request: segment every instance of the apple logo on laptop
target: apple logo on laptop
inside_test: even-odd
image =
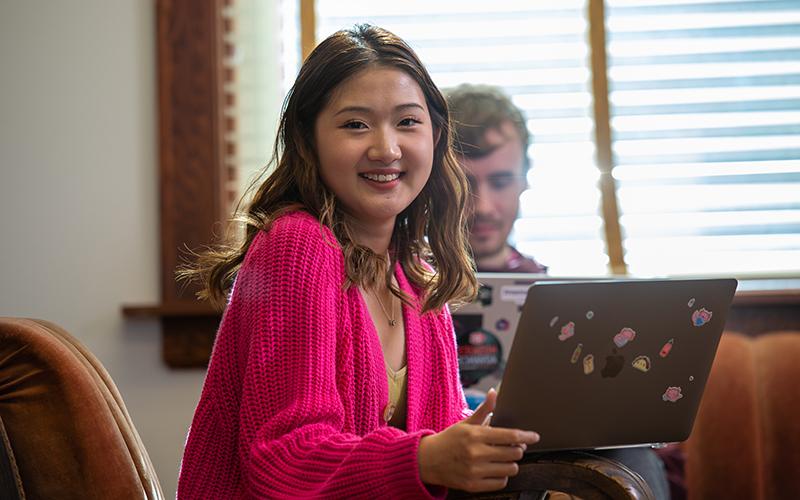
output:
[[[601,376],[604,378],[612,378],[617,376],[621,371],[624,365],[625,359],[623,355],[617,353],[617,349],[612,349],[612,354],[606,356],[605,366],[601,369]]]

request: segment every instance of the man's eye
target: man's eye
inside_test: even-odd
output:
[[[349,129],[362,129],[366,128],[366,124],[362,122],[358,121],[352,121],[345,123],[342,127],[342,128]]]
[[[506,189],[514,183],[514,178],[510,177],[503,177],[505,178],[492,179],[490,182],[491,187],[496,190]]]

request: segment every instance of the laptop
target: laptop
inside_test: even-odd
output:
[[[502,381],[491,425],[534,430],[541,435],[540,443],[528,447],[528,453],[568,449],[598,449],[683,441],[689,436],[737,284],[735,279],[552,281],[530,277],[534,284],[527,286],[515,334],[509,335],[506,328],[498,340],[502,347],[508,339],[512,342],[502,374]],[[513,289],[505,289],[507,299]]]

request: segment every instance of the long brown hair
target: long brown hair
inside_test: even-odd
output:
[[[179,271],[180,277],[201,280],[203,288],[198,295],[217,304],[223,303],[250,244],[259,231],[266,230],[277,217],[290,211],[303,210],[313,215],[333,232],[344,253],[348,285],[370,286],[384,279],[391,292],[408,303],[410,299],[391,283],[391,265],[387,266],[386,259],[352,240],[349,218],[340,207],[335,195],[325,186],[320,178],[314,133],[316,118],[327,103],[333,90],[342,82],[368,67],[382,66],[400,69],[413,77],[424,93],[436,140],[430,178],[416,199],[397,217],[390,247],[391,262],[399,261],[411,283],[422,291],[424,299],[423,311],[438,310],[447,303],[460,303],[474,299],[477,288],[473,265],[467,245],[465,210],[468,188],[464,174],[452,152],[450,121],[446,101],[413,51],[403,40],[386,30],[368,25],[359,25],[351,29],[336,32],[318,45],[303,64],[295,83],[285,100],[272,159],[275,169],[256,191],[247,209],[238,219],[245,227],[244,240],[228,237],[228,242],[199,255],[194,265]],[[436,271],[425,265],[426,260]]]

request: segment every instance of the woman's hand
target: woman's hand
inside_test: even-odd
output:
[[[497,395],[493,388],[487,395],[486,399],[470,417],[447,428],[439,433],[423,437],[420,442],[418,453],[421,480],[426,484],[439,485],[471,492],[478,492],[498,490],[506,486],[508,478],[517,474],[519,470],[517,461],[521,459],[528,444],[533,444],[539,441],[538,433],[514,429],[490,427],[484,424],[494,409]]]

